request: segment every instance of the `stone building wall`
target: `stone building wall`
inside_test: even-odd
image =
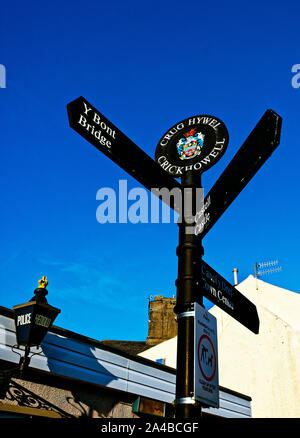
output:
[[[174,312],[174,307],[176,303],[176,297],[166,298],[162,296],[155,296],[153,301],[149,301],[149,324],[148,331],[147,344],[154,345],[174,337],[177,335],[177,325],[176,316]]]

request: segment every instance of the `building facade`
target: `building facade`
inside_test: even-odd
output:
[[[16,346],[15,326],[12,311],[2,307],[0,311],[0,418],[35,417],[62,418],[82,417],[95,418],[137,418],[143,415],[134,409],[138,397],[147,400],[148,404],[160,402],[164,407],[164,415],[170,418],[174,415],[173,403],[175,396],[175,388],[176,374],[174,369],[139,356],[129,354],[122,350],[108,346],[103,343],[54,326],[48,332],[39,348],[32,348],[29,367],[21,377],[18,371],[18,363],[24,351]],[[217,417],[251,418],[251,399],[247,396],[222,387],[220,393],[220,409],[204,408],[201,415],[213,415]]]
[[[259,335],[254,334],[215,305],[209,311],[217,318],[218,336],[219,380],[220,385],[248,395],[252,398],[252,417],[275,418],[281,417],[300,418],[300,294],[280,288],[255,278],[251,275],[245,280],[235,287],[256,305],[260,322]],[[160,360],[172,368],[176,369],[177,338],[175,337],[140,353],[141,356],[152,360]]]

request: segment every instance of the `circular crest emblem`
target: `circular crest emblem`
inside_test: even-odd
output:
[[[201,173],[207,170],[221,158],[227,147],[229,139],[227,128],[221,120],[213,116],[207,115],[198,115],[186,119],[176,124],[163,135],[157,146],[155,154],[155,159],[160,166],[168,173],[178,178],[190,169]]]

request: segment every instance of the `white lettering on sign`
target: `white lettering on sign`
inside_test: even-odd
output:
[[[193,165],[183,166],[172,165],[172,164],[168,162],[167,158],[163,155],[158,158],[157,161],[164,170],[168,170],[172,175],[183,174],[183,171],[194,170],[199,170],[203,167],[210,165],[223,149],[225,142],[225,137],[222,141],[218,141],[212,151],[204,158],[198,162],[194,163]],[[168,133],[160,143],[160,145],[165,146],[168,144],[168,140],[177,132],[175,132],[170,135]]]
[[[19,315],[17,318],[17,326],[29,324],[31,323],[31,313],[29,313],[27,314]]]
[[[81,126],[85,127],[87,131],[93,135],[99,142],[102,145],[108,147],[106,148],[111,148],[111,142],[108,140],[106,138],[103,134],[102,136],[102,131],[97,129],[95,126],[88,123],[86,117],[85,117],[81,114],[78,122]]]
[[[223,302],[223,304],[224,304],[232,310],[234,310],[234,308],[233,304],[229,299],[224,296],[223,297],[222,291],[218,290],[218,300]]]
[[[195,228],[195,235],[199,235],[203,230],[206,224],[209,223],[210,219],[210,213],[206,212],[206,211],[209,207],[211,204],[211,200],[210,195],[207,200],[201,209],[201,210],[196,213],[195,218],[196,225]]]
[[[47,328],[49,327],[51,323],[51,319],[42,315],[37,314],[35,318],[35,324],[39,326],[41,326]]]
[[[214,297],[220,302],[221,301],[224,305],[228,307],[229,309],[234,310],[234,306],[233,302],[229,300],[230,299],[222,294],[227,292],[225,291],[221,291],[218,286],[214,287],[209,284],[208,284],[205,280],[203,285],[205,289],[206,290]],[[209,275],[207,275],[207,278],[210,278],[210,281],[214,282],[214,281],[213,277],[209,277]],[[218,283],[219,281],[215,282]],[[223,281],[222,284],[223,286]]]
[[[114,139],[116,138],[116,134],[115,130],[108,126],[106,122],[100,118],[102,117],[84,102],[83,103],[84,107],[83,110],[84,114],[80,114],[78,124],[85,128],[93,137],[98,140],[101,145],[107,147],[109,150],[111,147],[111,140],[107,139],[107,135]]]
[[[179,123],[176,127],[173,128],[165,135],[160,144],[163,146],[165,146],[167,145],[169,140],[179,131],[184,128],[184,124],[183,123]]]
[[[211,117],[193,117],[195,118],[190,118],[188,123],[190,127],[190,125],[194,125],[195,123],[200,124],[207,124],[213,128],[214,129],[216,129],[220,124],[221,123],[217,120]]]

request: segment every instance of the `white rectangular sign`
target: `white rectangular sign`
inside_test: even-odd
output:
[[[194,333],[195,344],[194,365],[194,396],[197,401],[207,406],[218,408],[219,406],[219,389],[218,366],[217,337],[217,319],[196,302],[195,304]]]

